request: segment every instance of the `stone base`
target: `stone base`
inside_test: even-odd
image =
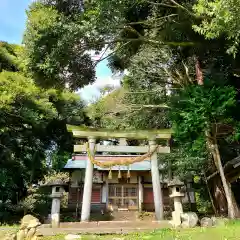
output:
[[[51,214],[51,223],[52,227],[59,227],[60,221],[60,214],[58,213],[54,213],[56,214]]]
[[[171,219],[170,223],[173,227],[177,227],[181,226],[181,215],[182,213],[174,211],[172,213],[172,221]]]

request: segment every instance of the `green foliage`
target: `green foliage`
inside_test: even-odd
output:
[[[226,115],[230,113],[230,110],[236,107],[236,92],[234,88],[230,86],[206,86],[190,86],[183,90],[179,92],[179,95],[174,96],[172,102],[172,110],[170,114],[174,128],[176,133],[176,137],[180,138],[183,140],[193,140],[193,150],[202,146],[201,142],[203,142],[205,137],[205,131],[215,131],[216,134],[221,133],[217,131],[219,130],[218,125],[231,122],[230,116]],[[215,127],[217,129],[212,129]]]
[[[66,123],[78,125],[84,123],[88,125],[89,121],[84,111],[84,105],[79,96],[66,89],[67,84],[70,90],[74,90],[94,80],[95,75],[93,64],[87,51],[95,44],[90,37],[83,22],[82,13],[74,10],[74,14],[69,14],[55,1],[38,1],[31,4],[28,14],[28,18],[24,41],[24,47],[0,41],[0,166],[0,194],[2,221],[11,220],[6,216],[11,216],[19,201],[25,198],[28,186],[39,181],[50,169],[49,163],[58,171],[62,168],[65,162],[72,154],[73,138],[71,134],[66,131]],[[31,194],[27,197],[23,206],[29,211],[38,213],[46,211],[48,202],[47,194],[44,198],[41,190],[32,190]],[[12,202],[9,208],[8,201]]]
[[[124,124],[120,119],[116,117],[115,112],[116,114],[115,110],[119,109],[119,103],[124,93],[124,89],[117,89],[112,92],[106,96],[102,96],[96,103],[90,105],[87,109],[87,113],[89,117],[92,121],[92,124],[96,127],[114,129],[120,129],[124,128]]]
[[[51,160],[52,169],[56,170],[57,171],[61,171],[64,167],[69,159],[70,155],[68,152],[59,152],[57,149],[56,151],[52,151],[50,156]]]
[[[200,175],[207,172],[211,164],[210,155],[206,142],[206,133],[210,133],[214,136],[223,138],[232,133],[221,127],[223,126],[230,126],[234,124],[231,114],[236,105],[236,92],[234,88],[229,86],[211,86],[207,85],[201,86],[196,86],[192,85],[184,89],[180,90],[178,94],[172,97],[171,104],[170,118],[174,131],[175,146],[177,147],[175,155],[177,154],[176,160],[172,159],[177,172],[183,170],[192,171],[193,175]]]
[[[140,49],[141,51],[132,58],[131,64],[128,69],[130,73],[122,79],[122,87],[113,91],[106,96],[104,96],[95,104],[89,107],[89,111],[91,119],[95,119],[95,124],[98,124],[108,128],[127,129],[156,129],[168,127],[168,121],[166,118],[168,109],[160,106],[166,102],[167,97],[166,92],[166,86],[168,75],[165,70],[167,64],[171,55],[169,49],[159,49],[150,45],[145,45]],[[148,119],[150,115],[152,118]]]
[[[227,51],[235,56],[238,52],[240,36],[239,32],[240,18],[239,19],[240,4],[238,0],[217,0],[213,1],[205,0],[198,0],[196,4],[193,9],[194,9],[195,13],[199,16],[201,20],[200,24],[193,26],[194,30],[199,33],[203,35],[208,39],[218,38],[223,35],[229,40],[229,47]]]
[[[12,71],[14,72],[19,70],[19,66],[20,64],[17,55],[17,50],[21,49],[20,48],[19,46],[13,44],[9,44],[6,42],[4,42],[0,41],[0,72],[3,70]]]
[[[56,112],[51,102],[49,102],[48,96],[49,96],[47,92],[35,86],[32,80],[26,78],[19,73],[4,72],[0,73],[0,80],[1,84],[0,89],[1,95],[0,102],[0,106],[1,110],[13,108],[14,104],[18,103],[27,103],[34,108],[38,109],[38,116],[36,115],[37,113],[30,112],[30,109],[22,109],[22,113],[31,121],[31,118],[35,118],[36,122],[43,120],[43,116],[41,113],[45,112],[47,117],[51,118],[56,116]]]
[[[22,208],[21,207],[21,206],[14,204],[10,201],[4,202],[0,201],[0,226],[4,224],[14,224],[19,223],[20,220],[24,213]],[[1,234],[0,236],[1,238]]]
[[[207,198],[202,196],[202,193],[197,192],[195,193],[197,208],[199,212],[205,214],[210,212],[212,207],[211,204],[211,203]],[[204,189],[203,186],[202,189]]]
[[[51,204],[52,200],[50,196],[52,189],[49,187],[45,186],[43,187],[44,184],[47,184],[52,182],[56,180],[61,180],[66,183],[69,181],[69,177],[68,173],[49,171],[48,174],[44,175],[42,181],[40,182],[40,186],[36,187],[29,187],[28,189],[28,193],[27,197],[22,200],[19,204],[19,207],[23,208],[25,214],[28,213],[36,215],[39,218],[47,217],[47,215],[49,212],[51,208]],[[61,207],[62,209],[67,207],[68,199],[68,195],[65,191],[61,200]]]
[[[49,172],[46,176],[45,174],[41,183],[42,184],[47,184],[57,181],[55,180],[60,180],[64,182],[64,183],[68,183],[69,181],[69,173],[67,172],[59,172],[52,170],[54,171],[49,171]]]
[[[26,189],[29,184],[35,182],[44,175],[47,170],[46,150],[51,150],[55,145],[55,153],[61,158],[64,151],[66,156],[70,156],[72,152],[73,139],[66,129],[66,123],[71,123],[76,124],[81,123],[85,117],[83,110],[83,105],[78,95],[71,93],[66,90],[62,91],[51,89],[47,91],[35,85],[32,79],[26,78],[19,72],[6,72],[4,71],[0,73],[0,114],[1,118],[0,125],[0,152],[1,158],[0,162],[1,166],[0,175],[1,181],[0,185],[1,191],[1,200],[4,202],[8,200],[12,200],[14,204],[26,194]]]
[[[75,90],[85,85],[94,81],[95,77],[95,72],[92,61],[89,55],[86,51],[90,50],[91,40],[84,34],[87,34],[83,24],[82,23],[82,17],[79,12],[74,18],[69,17],[58,11],[54,6],[45,5],[40,2],[31,4],[27,14],[28,16],[27,26],[24,38],[25,49],[24,58],[26,63],[27,71],[31,74],[36,82],[43,87],[54,87],[62,89],[66,86],[73,90]]]
[[[221,0],[211,1],[201,0],[194,2],[182,0],[157,2],[141,0],[137,1],[118,0],[74,1],[38,0],[30,5],[24,40],[24,47],[0,42],[0,178],[1,200],[5,208],[7,201],[11,200],[13,206],[26,196],[27,186],[38,182],[49,170],[48,162],[58,173],[72,153],[73,138],[65,128],[66,123],[91,125],[113,129],[154,129],[174,127],[175,132],[172,153],[160,158],[165,162],[172,162],[173,172],[183,178],[190,173],[195,176],[201,176],[202,171],[209,169],[210,157],[206,147],[206,131],[222,139],[217,142],[224,145],[227,137],[235,135],[235,141],[239,136],[239,127],[235,120],[240,118],[238,114],[235,88],[239,88],[235,75],[239,75],[239,60],[237,55],[239,39],[239,21],[238,17],[239,3],[235,0]],[[85,113],[84,106],[78,95],[68,92],[67,88],[73,91],[95,80],[95,66],[90,57],[89,50],[100,51],[104,46],[113,51],[109,66],[114,70],[128,69],[128,75],[123,78],[121,88],[112,92],[87,108],[88,118]],[[23,204],[27,211],[45,215],[49,199],[38,189],[32,189]],[[204,86],[196,86],[196,62],[200,65],[199,69],[204,77]],[[226,53],[226,46],[228,51],[236,55],[236,60]],[[198,200],[200,208],[204,208],[202,198]],[[220,147],[224,154],[229,156],[229,152]],[[60,176],[54,173],[50,179],[44,181]],[[204,189],[202,184],[199,189]]]
[[[35,173],[37,177],[41,166],[44,170],[41,161],[43,158],[43,143],[39,134],[39,130],[46,127],[50,120],[57,116],[57,111],[49,101],[47,93],[35,86],[31,80],[24,77],[19,73],[1,72],[0,75],[0,93],[1,97],[0,104],[0,113],[1,117],[0,128],[0,135],[1,143],[0,147],[1,159],[1,175],[5,180],[1,181],[2,189],[1,193],[3,201],[14,198],[16,199],[20,196],[14,196],[20,191],[24,191],[24,180],[31,179],[30,175]],[[11,179],[7,185],[6,183],[7,179]]]
[[[48,214],[50,209],[51,209],[51,202],[50,193],[51,193],[50,189],[36,188],[30,188],[29,190],[28,188],[28,193],[27,197],[22,200],[19,204],[20,207],[24,210],[24,214],[32,214],[36,216],[40,219],[43,220],[44,217],[47,217]]]

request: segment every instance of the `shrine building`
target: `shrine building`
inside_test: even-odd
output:
[[[140,211],[144,210],[149,211],[155,211],[156,219],[159,220],[163,219],[163,213],[165,209],[169,207],[169,195],[166,181],[162,178],[161,169],[162,165],[158,160],[157,154],[166,154],[170,153],[170,148],[167,143],[171,137],[171,130],[141,131],[133,131],[123,132],[82,128],[77,126],[67,125],[68,132],[72,132],[74,137],[82,142],[82,145],[74,145],[74,155],[65,165],[64,169],[70,172],[71,177],[69,191],[69,207],[75,208],[78,205],[81,213],[81,221],[89,221],[91,211],[104,210],[110,206],[115,211],[123,211],[128,210]],[[128,146],[126,141],[132,139],[141,140],[142,146]],[[109,145],[103,144],[103,141],[113,140],[117,140],[118,145]],[[159,140],[164,144],[158,145]]]
[[[131,164],[128,166],[114,166],[111,170],[111,177],[109,174],[110,169],[105,169],[94,165],[93,176],[93,180],[91,200],[91,211],[97,211],[106,209],[110,204],[115,211],[133,210],[138,211],[154,211],[154,202],[151,172],[150,159],[147,159],[141,162]],[[83,196],[84,182],[86,167],[88,159],[87,155],[82,155],[74,155],[67,163],[64,168],[71,173],[71,181],[69,189],[69,208],[75,208],[77,203],[81,205]],[[164,210],[169,207],[169,195],[167,185],[167,181],[163,179],[160,174],[160,178],[162,189]],[[109,161],[113,158],[123,159],[130,156],[128,155],[95,155],[96,160],[101,161]]]

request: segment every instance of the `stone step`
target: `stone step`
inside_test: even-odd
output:
[[[114,211],[112,214],[113,218],[112,221],[136,221],[138,220],[137,215],[138,217],[138,212],[134,211]]]
[[[38,230],[38,235],[47,236],[57,235],[62,234],[126,234],[132,232],[141,232],[150,231],[158,229],[169,228],[171,227],[169,221],[163,220],[164,221],[140,222],[122,221],[118,221],[86,222],[65,223],[61,223],[59,228],[50,228],[49,225],[42,225]]]

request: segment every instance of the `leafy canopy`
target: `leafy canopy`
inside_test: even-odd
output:
[[[35,84],[34,80],[26,76],[25,72],[22,72],[21,57],[22,47],[5,43],[3,43],[0,48],[5,54],[0,60],[0,64],[2,68],[0,74],[0,163],[1,167],[0,172],[1,201],[11,201],[14,203],[22,198],[26,193],[26,189],[29,184],[37,182],[48,170],[49,152],[54,154],[56,163],[60,157],[62,162],[66,161],[71,154],[73,141],[72,136],[66,131],[66,123],[80,124],[87,119],[83,110],[84,106],[78,94],[72,93],[65,89],[61,90],[52,88],[46,90]],[[53,166],[58,168],[57,163]]]
[[[73,90],[80,88],[85,85],[94,81],[95,77],[95,70],[90,55],[87,51],[91,49],[91,39],[86,35],[88,34],[82,22],[82,16],[81,12],[77,13],[74,18],[67,16],[60,12],[53,6],[45,5],[39,1],[32,4],[27,13],[28,19],[24,39],[23,41],[25,45],[25,58],[27,70],[38,84],[46,88],[53,87],[62,89],[66,86]]]
[[[201,17],[201,23],[193,26],[194,30],[199,33],[203,35],[208,39],[220,38],[223,34],[229,41],[229,47],[227,51],[235,56],[239,50],[240,36],[240,19],[239,15],[240,7],[240,2],[237,0],[216,0],[212,1],[206,0],[198,0],[196,4],[193,8],[197,16]]]
[[[210,133],[211,136],[215,138],[223,138],[232,133],[232,126],[234,126],[234,121],[232,117],[232,113],[236,106],[236,90],[230,86],[213,86],[207,84],[203,86],[196,85],[198,86],[193,85],[181,90],[178,94],[173,97],[171,101],[171,110],[169,116],[175,133],[174,137],[178,146],[182,146],[188,154],[190,156],[203,159],[201,160],[206,162],[208,153],[206,141],[206,133]]]

